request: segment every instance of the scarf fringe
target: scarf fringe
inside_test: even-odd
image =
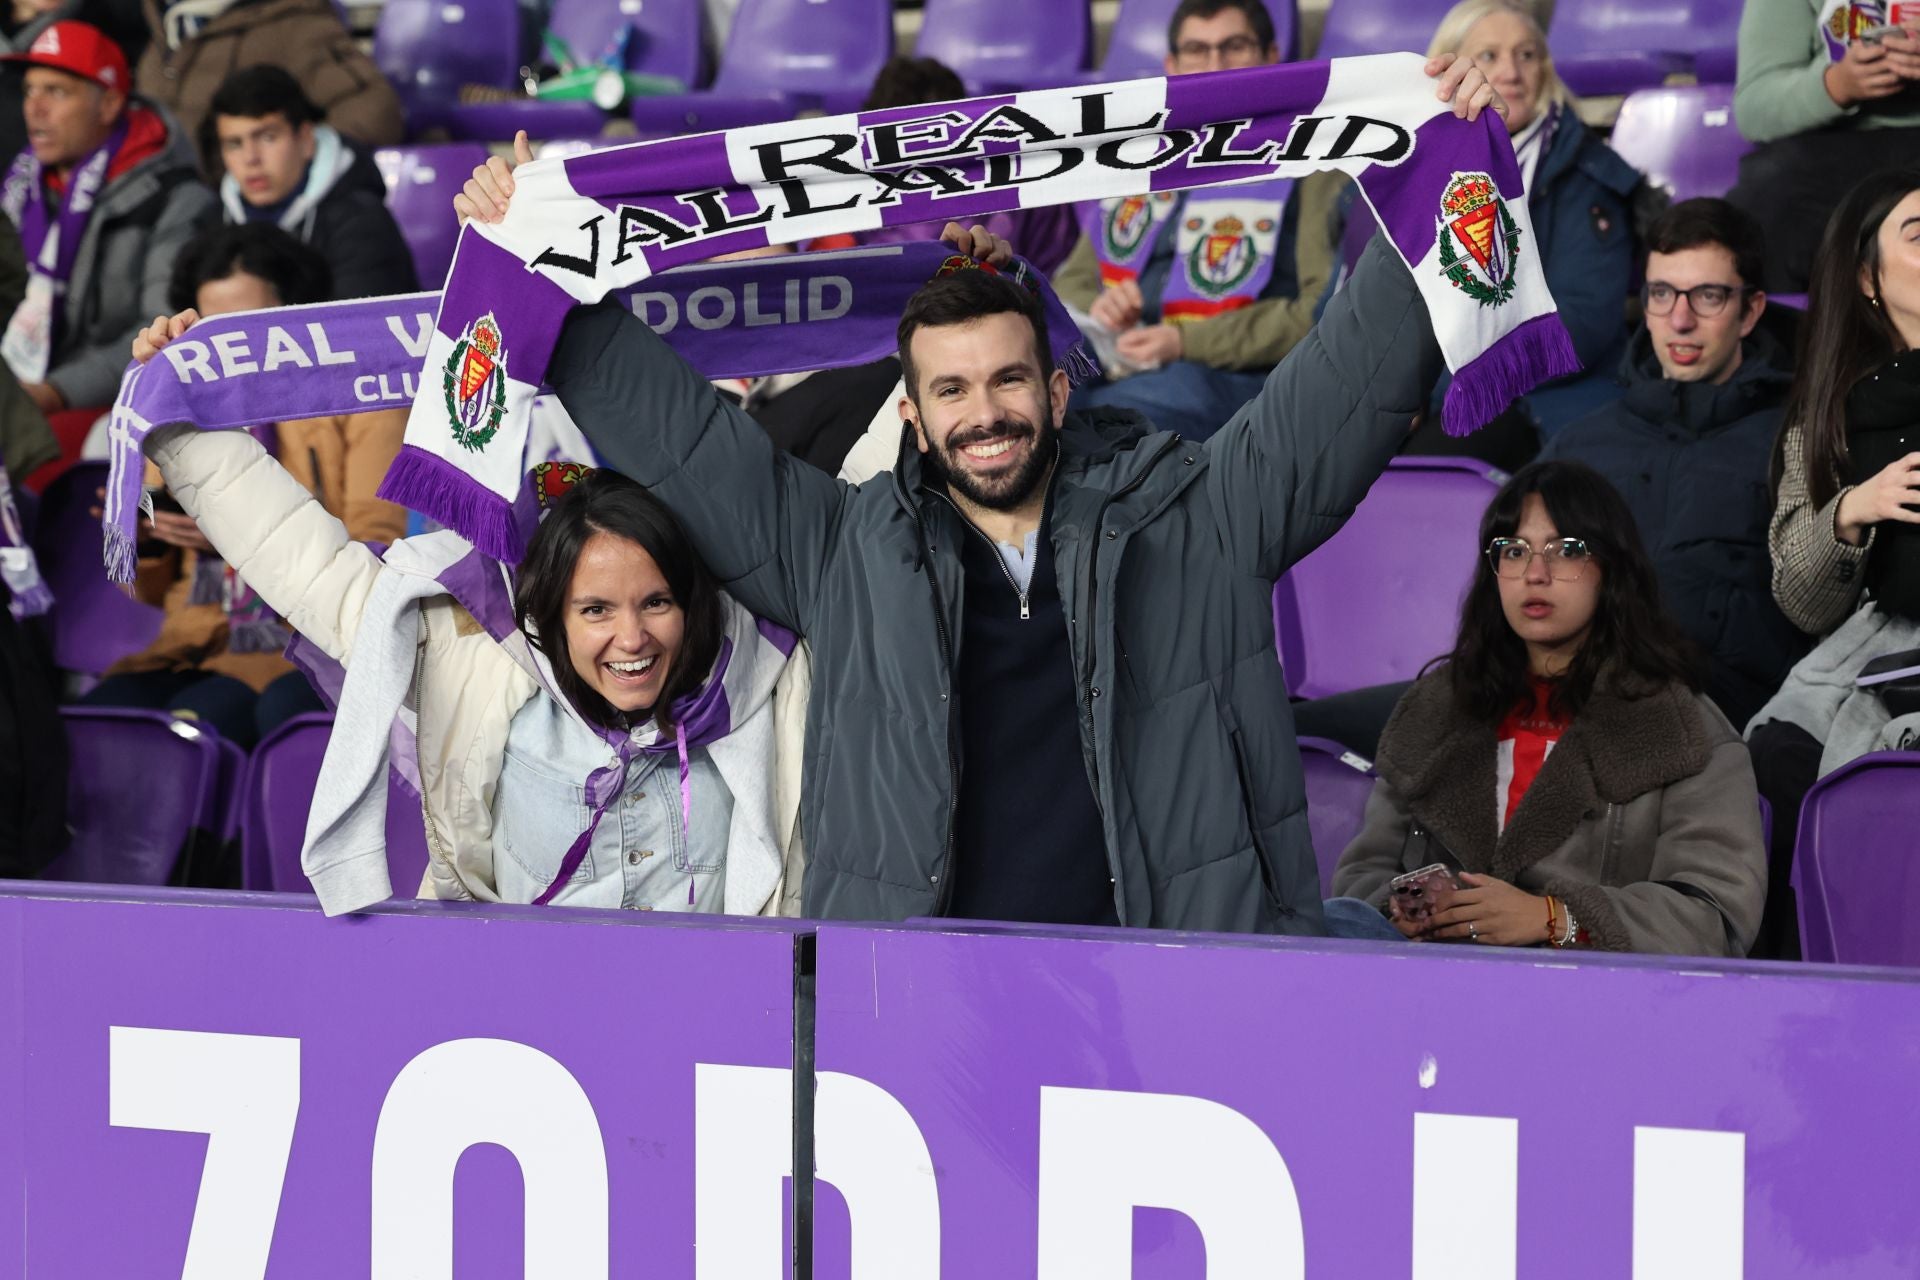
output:
[[[511,503],[491,492],[452,462],[412,445],[404,445],[378,489],[377,496],[415,510],[448,527],[457,530],[484,555],[510,565],[517,565],[524,555],[524,544],[518,536]]]
[[[1444,399],[1442,426],[1448,436],[1467,436],[1505,412],[1514,401],[1547,380],[1583,371],[1567,332],[1556,313],[1546,313],[1523,322],[1456,373]]]
[[[1067,373],[1071,386],[1077,388],[1096,380],[1101,374],[1100,366],[1084,341],[1075,341],[1058,361],[1058,365]]]
[[[124,587],[134,583],[137,565],[137,556],[135,539],[131,531],[122,524],[110,522],[105,524],[103,553],[107,575],[111,581]]]

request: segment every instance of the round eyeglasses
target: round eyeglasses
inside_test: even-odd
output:
[[[1751,291],[1747,286],[1712,283],[1700,284],[1684,290],[1663,282],[1649,282],[1642,287],[1642,300],[1646,312],[1651,315],[1664,316],[1671,313],[1678,299],[1685,298],[1692,313],[1699,317],[1709,317],[1719,314],[1733,298]]]
[[[1549,540],[1537,551],[1524,539],[1505,537],[1492,539],[1487,554],[1496,575],[1502,578],[1517,579],[1525,577],[1535,555],[1543,556],[1550,578],[1561,581],[1575,581],[1582,577],[1586,565],[1592,561],[1592,554],[1584,540],[1570,537]]]

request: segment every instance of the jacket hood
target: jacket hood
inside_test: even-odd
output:
[[[1627,411],[1643,421],[1703,434],[1784,404],[1791,384],[1790,358],[1783,343],[1762,323],[1741,344],[1741,363],[1725,384],[1684,383],[1667,379],[1654,351],[1650,331],[1643,323],[1633,336],[1621,365],[1621,379],[1628,385],[1622,401]]]
[[[181,171],[198,176],[199,158],[191,142],[172,115],[163,106],[136,95],[129,99],[129,110],[140,109],[157,117],[166,130],[166,143],[160,150],[140,160],[105,183],[96,202],[96,210],[105,215],[116,215],[138,206],[156,194],[169,176]]]
[[[367,174],[371,173],[374,186],[384,195],[377,170],[370,158],[354,148],[331,126],[322,124],[314,126],[315,152],[307,171],[306,183],[294,196],[277,221],[278,226],[304,241],[309,235],[321,204],[334,193],[367,185]],[[246,207],[237,180],[229,173],[222,177],[219,190],[225,221],[236,224],[246,221]]]

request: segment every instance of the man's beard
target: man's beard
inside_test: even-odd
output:
[[[1058,451],[1058,431],[1051,428],[1038,429],[1031,423],[1009,415],[988,426],[957,431],[943,444],[932,444],[922,463],[936,480],[945,484],[970,504],[989,510],[1004,511],[1016,509],[1028,501],[1045,478]],[[1011,441],[1016,448],[1028,440],[1035,443],[1020,465],[1008,472],[983,477],[968,470],[961,450],[968,446],[1002,439]]]

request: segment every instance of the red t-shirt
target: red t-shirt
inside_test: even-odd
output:
[[[1498,829],[1503,832],[1554,746],[1566,730],[1571,720],[1556,717],[1548,708],[1553,684],[1546,680],[1530,677],[1531,698],[1528,703],[1518,706],[1503,719],[1496,732],[1497,750],[1496,766]]]

